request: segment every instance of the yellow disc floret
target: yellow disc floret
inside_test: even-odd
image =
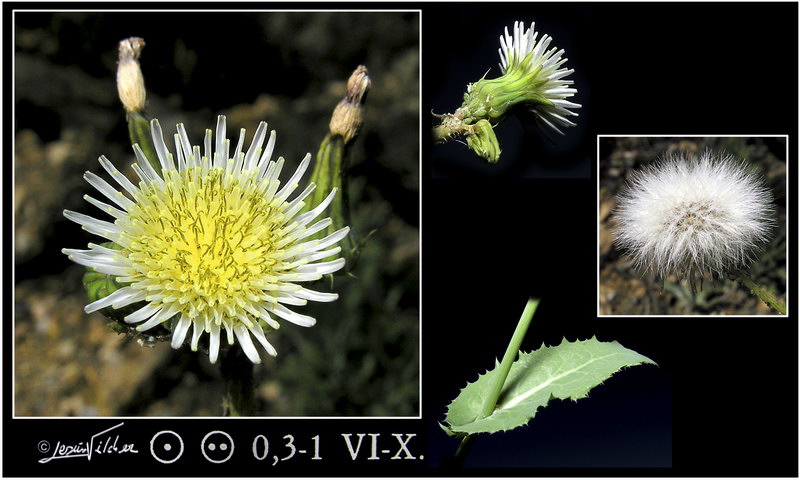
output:
[[[203,174],[203,167],[193,167],[181,172],[174,170],[166,172],[163,187],[157,184],[141,185],[140,194],[129,213],[130,228],[126,228],[121,242],[136,273],[130,277],[149,291],[147,301],[169,307],[193,317],[199,313],[211,314],[218,323],[223,318],[232,326],[244,322],[247,327],[251,327],[246,307],[253,302],[275,302],[274,298],[264,293],[264,287],[273,282],[282,262],[275,258],[283,251],[276,246],[280,238],[284,215],[278,205],[268,202],[263,193],[266,184],[258,185],[253,177],[226,175],[224,168],[216,167]]]

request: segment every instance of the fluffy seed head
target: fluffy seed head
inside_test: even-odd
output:
[[[133,145],[138,161],[133,167],[141,180],[136,186],[103,156],[99,162],[119,188],[88,171],[84,178],[114,205],[86,196],[86,200],[113,218],[111,222],[67,210],[64,216],[82,225],[85,230],[115,243],[119,250],[89,243],[89,250],[63,249],[71,260],[117,279],[126,286],[86,306],[87,313],[109,307],[119,309],[136,303],[141,307],[123,319],[128,323],[139,324],[136,330],[145,331],[171,320],[173,348],[180,348],[192,327],[191,348],[196,351],[202,334],[209,334],[209,353],[212,364],[218,356],[221,336],[225,332],[229,344],[238,343],[253,363],[261,362],[253,338],[271,355],[277,355],[264,332],[280,327],[277,318],[305,327],[314,325],[315,319],[286,308],[305,305],[308,301],[331,302],[338,296],[308,289],[300,285],[341,269],[345,259],[328,260],[342,250],[335,245],[350,231],[347,226],[319,240],[312,237],[332,224],[329,218],[312,223],[330,203],[336,190],[314,208],[301,214],[306,199],[314,189],[313,182],[291,200],[311,159],[307,154],[295,173],[284,184],[278,179],[285,159],[271,160],[275,142],[274,130],[264,148],[268,125],[262,121],[248,150],[243,151],[245,132],[242,128],[235,151],[226,136],[225,117],[218,117],[214,150],[211,130],[206,131],[203,155],[199,146],[192,146],[182,124],[175,135],[176,155],[170,154],[157,119],[151,125],[159,169],[154,168],[137,145]]]
[[[772,196],[761,177],[754,173],[748,164],[729,155],[719,155],[706,151],[698,157],[682,154],[669,156],[632,174],[626,187],[617,197],[615,240],[617,246],[627,251],[637,266],[660,277],[675,274],[680,278],[694,279],[708,273],[719,276],[748,267],[760,247],[767,241],[774,222],[772,218]]]

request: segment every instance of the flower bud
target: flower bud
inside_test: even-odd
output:
[[[352,73],[347,83],[347,92],[345,98],[341,100],[335,109],[329,124],[329,129],[332,135],[340,135],[344,140],[345,144],[350,143],[358,134],[363,123],[363,117],[362,106],[365,102],[371,83],[366,66],[361,65]]]
[[[497,163],[501,152],[500,147],[492,126],[489,121],[482,119],[475,124],[466,138],[467,144],[476,154],[490,163]]]
[[[139,64],[138,59],[145,44],[143,39],[138,37],[131,37],[120,42],[119,47],[119,51],[117,77],[117,86],[120,99],[127,113],[138,112],[144,109],[146,98],[146,93],[144,83],[144,79]]]

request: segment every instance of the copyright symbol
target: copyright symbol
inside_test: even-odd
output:
[[[43,440],[39,442],[37,446],[38,450],[42,453],[47,453],[50,449],[50,445],[48,441],[44,440]]]

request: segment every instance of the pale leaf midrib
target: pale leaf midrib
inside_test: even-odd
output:
[[[546,381],[541,383],[517,396],[512,398],[497,409],[501,411],[509,409],[514,407],[528,398],[547,387],[554,382],[583,368],[594,362],[616,355],[620,355],[622,353],[615,352],[595,358],[563,373],[551,378]]]

